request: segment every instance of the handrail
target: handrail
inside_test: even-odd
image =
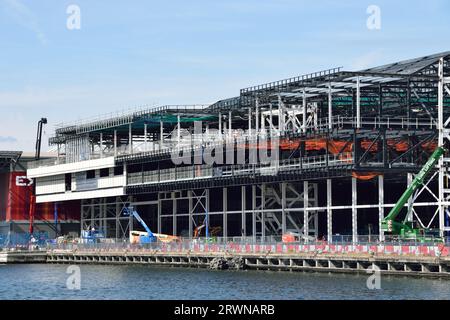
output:
[[[299,76],[294,77],[280,80],[267,83],[250,87],[245,88],[240,90],[241,94],[242,94],[263,89],[270,89],[279,86],[302,81],[312,79],[323,76],[330,75],[337,73],[341,71],[342,67],[336,67],[338,68],[333,68],[320,71]]]
[[[268,173],[270,174],[276,171],[285,171],[294,168],[305,169],[309,169],[317,167],[321,167],[327,164],[332,166],[341,165],[349,165],[353,163],[353,152],[348,152],[337,155],[333,154],[299,158],[282,160],[274,164],[268,163],[230,165],[218,167],[214,167],[210,165],[193,165],[182,167],[178,167],[160,170],[145,171],[129,173],[127,180],[129,186],[143,184],[149,184],[184,180],[233,176],[252,174],[264,175]]]

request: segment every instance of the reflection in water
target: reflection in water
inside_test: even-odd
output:
[[[172,299],[450,299],[450,280],[445,280],[404,277],[382,276],[380,290],[369,290],[365,284],[369,275],[332,274],[318,273],[247,271],[213,271],[201,269],[165,268],[146,266],[109,266],[81,265],[81,290],[68,290],[66,284],[67,278],[71,275],[66,273],[68,265],[8,265],[0,268],[0,299]]]

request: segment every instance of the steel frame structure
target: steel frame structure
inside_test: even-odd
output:
[[[336,233],[335,222],[351,216],[349,234],[355,243],[359,240],[365,217],[360,214],[375,216],[378,231],[385,213],[396,201],[385,192],[386,187],[405,188],[437,145],[450,146],[450,51],[437,54],[360,71],[346,71],[336,68],[288,79],[242,89],[239,96],[219,101],[211,105],[187,106],[167,106],[137,111],[119,116],[59,127],[50,142],[59,148],[59,164],[114,156],[116,166],[124,166],[127,177],[125,194],[134,198],[121,203],[145,203],[147,195],[152,195],[152,203],[157,206],[158,231],[181,234],[179,219],[187,219],[187,236],[192,237],[194,228],[200,223],[201,217],[221,217],[223,236],[237,235],[254,239],[280,235],[290,230],[303,234],[306,240],[311,236],[317,238],[321,233],[331,242]],[[406,209],[406,219],[412,219],[422,226],[439,228],[441,235],[450,231],[449,220],[450,190],[448,186],[450,156],[446,153],[424,186],[416,193]],[[196,152],[207,146],[214,146],[215,156],[236,155],[245,145],[244,164],[228,163],[221,165],[199,165],[195,163]],[[280,160],[269,165],[252,162],[249,150],[252,143],[279,143]],[[88,212],[82,213],[83,227],[90,223],[101,227],[108,218],[108,213],[88,219]],[[173,149],[193,160],[189,164],[174,165]],[[360,190],[369,184],[374,201],[367,202]],[[230,230],[229,219],[240,221],[240,230]],[[347,203],[334,203],[344,194],[349,195]],[[211,210],[212,199],[221,203],[220,209]],[[92,201],[83,207],[88,211],[99,204]],[[196,121],[202,121],[199,134],[194,130]],[[111,211],[111,218],[119,220],[116,209]],[[180,209],[179,201],[187,201],[187,208]],[[36,166],[54,165],[40,162]],[[230,192],[241,197],[230,197]]]

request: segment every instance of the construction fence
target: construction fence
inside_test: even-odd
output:
[[[291,255],[300,254],[354,254],[387,255],[429,256],[438,257],[450,257],[450,243],[421,244],[379,243],[353,244],[331,244],[324,241],[320,241],[306,244],[296,243],[267,243],[267,244],[243,242],[211,243],[205,241],[193,240],[191,241],[185,241],[169,243],[163,243],[159,242],[139,245],[126,243],[66,244],[49,245],[48,250],[56,252],[61,251],[77,253],[89,253],[134,254],[146,253],[191,254],[202,254],[207,253],[220,255],[235,254],[239,255],[254,254],[268,255],[266,254],[287,254]]]

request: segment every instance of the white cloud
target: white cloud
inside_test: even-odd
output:
[[[44,45],[47,43],[47,39],[44,33],[39,25],[37,17],[31,9],[24,4],[19,0],[1,0],[7,12],[18,24],[34,33],[37,39],[40,43]]]

